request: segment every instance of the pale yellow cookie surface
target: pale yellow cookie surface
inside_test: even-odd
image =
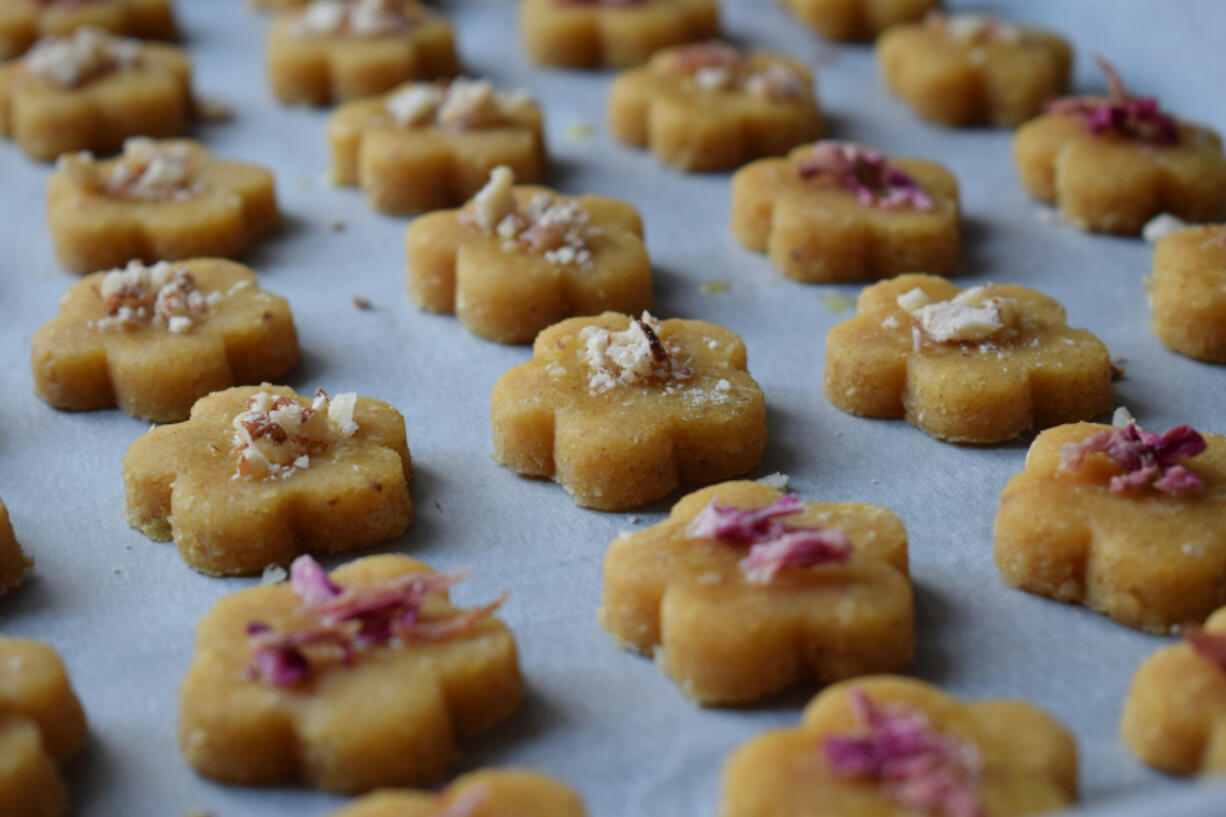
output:
[[[44,0],[0,0],[0,62],[21,55],[41,38],[64,36],[84,26],[94,26],[120,36],[160,40],[176,40],[178,34],[171,0],[91,0],[87,2],[48,2]]]
[[[1186,228],[1163,238],[1156,244],[1153,262],[1153,275],[1150,282],[1150,298],[1153,311],[1151,327],[1166,346],[1187,356],[1213,363],[1226,364],[1226,224]]]
[[[464,774],[439,793],[385,791],[365,796],[354,804],[334,813],[331,817],[447,817],[458,813],[468,817],[585,817],[586,812],[579,796],[565,785],[545,775],[528,770],[492,769]]]
[[[521,26],[524,45],[530,59],[537,63],[576,68],[623,68],[643,64],[656,51],[671,46],[718,37],[720,33],[719,14],[715,0],[635,0],[616,2],[605,0],[524,0],[521,11]]]
[[[71,287],[60,300],[59,315],[36,331],[30,345],[36,393],[57,409],[87,410],[117,406],[133,416],[158,422],[184,421],[197,398],[236,385],[278,380],[297,364],[299,357],[297,336],[288,302],[257,287],[254,274],[245,266],[221,259],[194,259],[182,262],[164,262],[151,268],[136,263],[123,270],[91,274]]]
[[[7,508],[0,499],[0,595],[16,587],[22,580],[26,572],[32,565],[32,561],[24,554],[16,537]]]
[[[897,670],[911,660],[915,643],[912,591],[908,575],[907,536],[901,520],[886,508],[859,503],[804,503],[800,512],[779,519],[788,525],[842,530],[855,547],[848,561],[782,571],[767,584],[749,582],[738,563],[748,555],[749,547],[686,534],[688,525],[712,501],[741,508],[762,508],[781,498],[780,492],[755,482],[742,481],[710,486],[687,496],[674,506],[667,520],[648,529],[616,538],[606,552],[600,622],[619,644],[653,658],[689,698],[706,705],[746,704],[800,682],[828,683],[859,675]]]
[[[782,4],[803,22],[823,35],[836,40],[859,41],[868,41],[895,24],[912,22],[922,19],[925,14],[941,5],[941,0],[781,0]]]

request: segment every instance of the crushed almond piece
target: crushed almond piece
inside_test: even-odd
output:
[[[250,398],[245,411],[236,415],[232,423],[234,430],[232,453],[236,456],[238,467],[234,478],[257,480],[288,478],[298,471],[310,467],[310,454],[320,452],[332,443],[357,434],[358,426],[354,418],[357,395],[348,392],[330,399],[324,389],[318,389],[310,408],[291,398],[261,391]]]
[[[489,129],[511,125],[531,106],[531,98],[523,91],[507,92],[496,90],[488,80],[474,80],[461,77],[450,81],[412,83],[389,95],[384,102],[385,110],[400,127],[418,127],[435,126],[459,131]]]
[[[140,44],[135,40],[118,38],[98,27],[84,26],[65,37],[44,39],[34,46],[26,56],[24,65],[30,73],[65,88],[75,88],[117,71],[137,65],[141,58]]]
[[[191,149],[186,145],[178,143],[164,143],[142,137],[134,137],[124,142],[124,151],[106,172],[101,165],[90,153],[65,154],[58,159],[57,166],[82,186],[111,197],[156,201],[188,201],[200,193],[201,187],[195,178]]]
[[[1166,236],[1188,227],[1188,222],[1170,213],[1164,212],[1149,220],[1142,229],[1142,237],[1148,243],[1155,243]]]
[[[206,319],[209,313],[225,296],[220,292],[204,293],[197,288],[195,278],[185,269],[163,261],[149,267],[134,259],[127,267],[110,271],[103,276],[97,295],[103,302],[103,317],[91,322],[88,327],[97,331],[128,331],[151,325],[162,327],[173,333],[180,334],[190,331],[195,324]]]
[[[638,385],[651,381],[664,382],[687,379],[693,374],[688,368],[675,359],[658,335],[659,321],[645,311],[639,320],[632,320],[628,328],[619,332],[613,332],[603,327],[593,325],[585,326],[578,337],[584,345],[581,354],[589,370],[589,390],[594,394],[600,394],[618,385]]]
[[[461,222],[472,223],[485,234],[502,238],[504,250],[522,250],[542,255],[550,263],[562,265],[574,264],[585,267],[592,264],[592,254],[586,238],[597,230],[590,223],[590,218],[577,199],[554,196],[545,192],[537,193],[523,208],[517,204],[513,191],[514,175],[507,166],[498,166],[491,174],[490,179],[473,199],[472,214],[462,214]]]
[[[298,37],[321,36],[370,37],[401,33],[412,29],[426,20],[425,12],[415,5],[394,0],[311,0],[291,26],[291,32]]]
[[[772,62],[764,68],[755,68],[750,54],[725,43],[714,41],[677,47],[671,55],[665,70],[689,79],[697,88],[707,91],[721,91],[744,92],[770,100],[783,100],[801,97],[809,90],[809,84],[801,73],[783,62]]]
[[[950,300],[934,302],[921,290],[917,288],[897,298],[899,305],[911,314],[918,340],[929,340],[939,343],[977,343],[990,339],[1000,340],[1009,339],[1016,334],[1021,315],[1018,303],[1014,298],[995,295],[992,285],[969,288]]]
[[[946,15],[940,12],[931,12],[926,19],[927,25],[934,30],[942,32],[952,39],[964,45],[978,46],[1002,43],[1013,44],[1021,42],[1023,33],[1021,29],[1004,21],[1000,16],[993,14],[981,14],[967,13]]]
[[[355,295],[352,298],[353,305],[360,310],[367,311],[373,309],[373,305],[370,300],[362,296]]]

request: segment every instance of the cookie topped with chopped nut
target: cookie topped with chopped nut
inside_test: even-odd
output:
[[[43,38],[67,36],[84,27],[94,27],[122,37],[171,41],[179,38],[171,0],[0,0],[0,62],[20,56]]]

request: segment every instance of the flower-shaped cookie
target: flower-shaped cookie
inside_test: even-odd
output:
[[[680,485],[718,482],[745,473],[760,463],[767,437],[764,394],[748,372],[745,346],[738,334],[704,321],[676,319],[660,322],[645,312],[639,319],[611,312],[595,317],[569,319],[542,331],[535,341],[533,359],[504,373],[493,387],[491,412],[495,458],[520,475],[550,478],[561,484],[579,505],[604,510],[627,510],[664,497]]]
[[[122,267],[134,258],[147,262],[215,256],[232,257],[243,253],[253,241],[278,228],[280,221],[272,173],[254,165],[218,160],[199,144],[188,140],[155,141],[141,138],[128,140],[120,157],[100,161],[87,154],[64,156],[49,181],[47,191],[47,219],[59,262],[77,273]]]
[[[357,794],[386,786],[415,786],[436,783],[457,758],[457,742],[490,728],[515,710],[524,695],[515,642],[509,629],[491,614],[502,602],[465,610],[450,605],[446,590],[464,578],[464,572],[437,574],[421,562],[397,554],[362,558],[327,574],[308,556],[293,562],[290,583],[245,589],[221,599],[198,624],[195,656],[180,687],[179,745],[186,761],[204,775],[225,782],[252,785],[300,783],[331,791]]]
[[[905,419],[929,435],[951,442],[992,443],[1011,439],[1029,429],[1086,419],[1110,410],[1113,404],[1111,362],[1106,346],[1088,331],[1068,328],[1062,305],[1040,293],[1015,285],[985,285],[962,290],[940,277],[910,274],[865,288],[857,301],[857,315],[834,326],[826,337],[824,394],[838,409],[861,416]]]
[[[25,556],[15,535],[6,506],[0,500],[0,595],[14,588],[20,583],[26,572],[32,565],[32,560]]]
[[[921,160],[888,157],[873,149],[850,143],[825,141],[794,149],[787,158],[759,159],[733,175],[731,227],[735,239],[749,249],[767,253],[773,266],[790,277],[809,282],[874,280],[920,269],[941,275],[955,272],[958,265],[959,229],[958,185],[953,176],[941,166]]]
[[[348,393],[330,398],[320,389],[312,401],[287,388],[266,385],[218,391],[196,402],[186,422],[154,428],[132,443],[124,459],[126,514],[129,523],[159,542],[174,539],[182,556],[195,570],[212,575],[246,574],[289,561],[303,552],[342,552],[367,547],[403,533],[413,518],[407,482],[411,479],[411,464],[402,415],[386,403]]]
[[[1160,435],[1138,429],[1134,424],[1118,427],[1079,423],[1054,428],[1040,434],[1031,446],[1024,471],[1014,476],[1004,488],[995,523],[995,561],[1006,584],[1068,603],[1082,604],[1132,628],[1162,634],[1188,621],[1202,621],[1226,599],[1226,443],[1226,438],[1211,434],[1201,435],[1184,426]]]
[[[1016,127],[1041,112],[1045,102],[1067,91],[1073,51],[1064,39],[1049,31],[1010,24],[992,14],[930,14],[924,22],[895,26],[877,41],[876,51],[886,86],[913,107],[922,117],[950,126],[990,125]]]
[[[543,173],[546,162],[542,115],[536,103],[523,92],[501,92],[486,81],[460,78],[450,82],[410,83],[383,97],[349,103],[337,110],[329,120],[328,135],[333,179],[336,184],[360,186],[372,207],[388,213],[408,214],[461,205],[480,190],[496,166],[506,165],[522,183],[535,183]]]
[[[1208,128],[1178,120],[1163,112],[1155,99],[1130,96],[1112,67],[1100,58],[1099,63],[1111,82],[1109,97],[1070,97],[1049,103],[1048,112],[1019,128],[1014,140],[1014,155],[1023,187],[1038,199],[1058,206],[1064,219],[1085,230],[1136,235],[1151,218],[1166,212],[1192,222],[1226,221],[1226,160],[1219,135]]]
[[[0,62],[23,54],[41,38],[66,36],[85,26],[97,27],[116,35],[143,39],[176,40],[178,33],[171,0],[0,0]]]
[[[531,342],[541,330],[569,316],[598,314],[606,310],[637,313],[652,306],[652,276],[638,212],[626,202],[598,196],[565,197],[543,187],[513,186],[513,174],[505,167],[498,167],[484,189],[461,210],[438,212],[415,219],[406,232],[409,295],[419,306],[435,312],[456,314],[463,324],[478,335],[504,343]]]
[[[714,38],[721,34],[716,0],[523,0],[521,24],[524,44],[529,58],[540,64],[579,68],[625,68],[645,63],[654,52],[667,47]]]
[[[257,287],[254,274],[241,264],[217,259],[197,259],[179,263],[161,262],[151,267],[133,261],[125,269],[93,274],[73,285],[60,300],[60,315],[39,329],[30,343],[36,393],[54,407],[70,410],[89,410],[117,406],[131,415],[159,423],[185,420],[197,398],[231,386],[279,379],[299,362],[298,341],[288,302]]]
[[[1150,299],[1153,310],[1152,329],[1165,345],[1181,354],[1213,363],[1226,364],[1226,224],[1183,229],[1160,239],[1155,248],[1152,277],[1150,281]]]
[[[385,791],[363,797],[354,804],[334,813],[330,817],[584,817],[586,812],[579,796],[568,787],[548,776],[527,770],[499,769],[479,771],[463,775],[438,793]]]
[[[730,169],[758,157],[783,154],[797,145],[820,137],[824,126],[814,93],[812,75],[800,64],[783,56],[762,52],[746,52],[724,43],[714,41],[676,47],[655,54],[646,66],[625,71],[614,81],[609,94],[608,114],[611,130],[619,140],[650,149],[660,160],[686,171]]]
[[[58,766],[81,748],[87,736],[86,718],[59,657],[52,648],[42,643],[0,635],[0,813],[10,817],[61,817],[68,812],[69,793]]]
[[[849,41],[870,41],[891,26],[920,20],[930,11],[941,6],[941,0],[782,0],[782,4],[801,20],[824,36],[834,39]]]
[[[184,133],[194,116],[190,63],[181,48],[116,38],[99,29],[87,26],[64,38],[43,40],[22,58],[0,67],[0,135],[15,140],[30,157],[49,161],[65,153],[86,150],[104,153],[116,152],[131,136],[170,137]]]
[[[840,683],[822,692],[806,708],[799,728],[771,731],[740,746],[725,762],[719,817],[761,817],[765,815],[804,815],[808,817],[849,817],[854,814],[887,817],[1024,817],[1062,809],[1076,800],[1076,746],[1074,737],[1047,713],[1025,702],[1012,700],[990,700],[962,703],[924,682],[895,676],[879,676]]]
[[[280,13],[270,26],[267,62],[272,91],[282,102],[321,105],[379,95],[405,82],[454,76],[460,70],[451,29],[444,19],[414,0],[313,0],[303,8]]]
[[[1134,675],[1124,707],[1120,727],[1122,741],[1142,762],[1166,772],[1183,775],[1226,773],[1226,611],[1225,607],[1216,611],[1207,621],[1203,629],[1194,625],[1185,627],[1183,643],[1161,648],[1139,666]]]
[[[667,520],[650,528],[616,538],[606,553],[600,622],[621,645],[652,656],[688,697],[708,706],[753,702],[803,680],[826,683],[864,674],[897,670],[912,659],[915,640],[906,533],[901,521],[888,509],[860,503],[805,503],[756,482],[730,482],[702,489],[677,502]]]

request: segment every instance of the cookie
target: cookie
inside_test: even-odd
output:
[[[402,415],[384,402],[348,393],[330,397],[320,388],[313,399],[297,395],[292,389],[265,384],[218,391],[196,402],[186,422],[153,428],[132,443],[123,460],[127,522],[157,541],[174,540],[183,558],[197,571],[215,576],[258,573],[270,564],[284,564],[304,552],[337,553],[368,547],[403,533],[413,518],[408,486],[412,471]]]
[[[444,19],[415,0],[313,0],[302,8],[285,10],[276,17],[270,27],[267,50],[268,73],[273,95],[283,102],[295,104],[324,105],[382,94],[405,82],[455,76],[460,69],[451,29]]]
[[[435,573],[422,562],[396,554],[356,559],[328,574],[307,556],[292,563],[290,584],[257,586],[225,596],[198,623],[194,657],[179,688],[179,745],[185,760],[201,774],[221,782],[251,785],[301,784],[330,791],[354,794],[390,786],[418,786],[436,783],[458,758],[457,743],[491,728],[515,710],[524,695],[514,638],[504,623],[490,615],[502,602],[461,610],[448,602],[447,589],[465,578],[465,572]]]
[[[1049,31],[1010,23],[993,14],[929,14],[925,21],[895,26],[881,36],[876,45],[877,58],[886,86],[910,105],[922,117],[950,127],[985,125],[1016,127],[1042,112],[1045,102],[1068,91],[1073,50],[1063,38]]]
[[[387,791],[372,794],[335,813],[330,817],[584,817],[586,812],[578,795],[565,785],[547,776],[527,770],[499,769],[474,772],[463,775],[446,788],[436,793]]]
[[[372,207],[392,214],[408,214],[461,205],[480,190],[496,167],[506,165],[521,183],[535,183],[543,174],[546,162],[542,115],[536,103],[526,93],[497,91],[488,80],[459,79],[450,82],[410,83],[381,98],[350,103],[337,110],[328,122],[328,135],[333,181],[338,185],[359,186]]]
[[[467,328],[483,337],[503,343],[530,343],[541,330],[565,318],[611,310],[637,313],[652,306],[652,272],[642,237],[642,220],[629,203],[598,196],[565,196],[543,187],[513,186],[514,175],[505,165],[495,169],[486,185],[463,209],[432,213],[414,220],[406,232],[408,290],[415,304],[427,310],[456,315]]]
[[[1149,292],[1153,313],[1151,324],[1153,331],[1166,346],[1184,355],[1212,363],[1226,364],[1226,224],[1184,229],[1159,239],[1155,249]]]
[[[838,502],[806,503],[756,482],[729,482],[696,491],[677,503],[664,523],[616,538],[606,552],[600,622],[620,645],[653,658],[688,697],[704,705],[747,704],[799,683],[828,683],[860,675],[897,670],[911,661],[915,643],[912,587],[908,575],[907,537],[902,522],[889,509],[860,503]]]
[[[942,0],[782,0],[782,5],[803,22],[824,36],[832,39],[848,41],[870,41],[895,24],[919,21],[930,11],[940,7]]]
[[[15,535],[6,506],[0,500],[0,596],[16,587],[20,583],[28,569],[33,566],[33,561],[24,554]]]
[[[718,37],[721,33],[716,0],[524,0],[521,11],[521,27],[524,46],[530,60],[541,64],[575,68],[626,68],[644,63],[657,51],[671,46]]]
[[[824,141],[794,149],[788,157],[757,160],[736,172],[732,180],[731,230],[736,241],[751,250],[767,253],[773,266],[789,277],[808,282],[836,282],[874,280],[917,270],[949,275],[957,270],[959,241],[958,183],[946,169],[928,161],[888,157],[873,148],[846,142]]]
[[[1014,157],[1024,189],[1039,200],[1056,205],[1065,219],[1083,230],[1136,235],[1151,218],[1166,212],[1190,222],[1226,221],[1226,160],[1219,135],[1209,128],[1179,120],[1162,110],[1155,99],[1131,96],[1110,64],[1097,59],[1111,84],[1108,97],[1071,97],[1050,102],[1045,113],[1019,128],[1013,143]]]
[[[685,171],[729,170],[759,157],[783,154],[797,145],[822,136],[823,118],[814,94],[812,75],[802,64],[777,54],[743,51],[718,40],[669,48],[654,55],[646,66],[629,69],[617,77],[611,86],[608,103],[608,122],[616,139],[648,149],[663,162]]]
[[[840,683],[822,692],[806,708],[799,728],[775,730],[744,743],[728,757],[722,774],[720,817],[760,817],[766,815],[909,817],[916,815],[1023,817],[1064,809],[1077,799],[1076,748],[1074,736],[1050,715],[1027,703],[1013,700],[986,700],[962,703],[925,682],[894,676],[879,676]]]
[[[42,40],[23,57],[0,67],[0,135],[16,141],[30,157],[50,161],[65,153],[79,151],[116,152],[132,136],[171,137],[185,133],[193,118],[195,107],[191,89],[191,66],[184,52],[177,47],[114,37],[99,28],[85,27],[66,37]]]
[[[63,37],[87,26],[99,28],[116,35],[143,39],[174,40],[179,37],[171,0],[23,0],[0,0],[0,62],[22,55],[39,40],[48,37]]]
[[[72,688],[61,660],[52,648],[40,642],[0,635],[0,813],[14,817],[61,817],[68,813],[69,794],[59,766],[78,751],[86,741],[87,729],[85,715]]]
[[[717,482],[746,473],[760,463],[767,437],[764,396],[747,370],[746,348],[738,335],[714,324],[693,320],[658,321],[646,312],[639,318],[608,312],[596,317],[567,319],[541,332],[535,341],[532,360],[508,371],[494,384],[491,410],[495,459],[520,475],[553,479],[564,487],[578,505],[603,510],[628,510],[664,497],[679,486]]]
[[[278,379],[292,370],[299,360],[298,338],[287,301],[258,288],[254,274],[245,266],[219,259],[195,259],[179,263],[160,262],[150,267],[134,261],[125,268],[92,274],[69,288],[60,301],[60,314],[36,332],[30,344],[36,394],[59,410],[90,410],[116,406],[136,417],[162,423],[186,420],[196,399],[235,385]]]
[[[1124,705],[1119,734],[1126,747],[1143,763],[1165,772],[1180,775],[1226,773],[1226,610],[1225,606],[1209,617],[1204,628],[1187,625],[1182,642],[1161,648],[1139,666],[1135,673]]]
[[[1006,584],[1064,602],[1085,605],[1129,627],[1162,634],[1187,621],[1202,621],[1226,600],[1226,588],[1221,579],[1226,570],[1226,438],[1180,426],[1161,434],[1149,433],[1130,421],[1121,427],[1081,423],[1057,427],[1041,433],[1029,449],[1025,469],[1005,485],[995,523],[995,561]]]
[[[255,165],[219,160],[198,143],[187,140],[156,141],[137,137],[126,142],[121,157],[100,161],[87,154],[63,156],[47,185],[47,218],[58,261],[67,268],[82,273],[125,266],[132,258],[147,262],[215,256],[232,257],[242,254],[253,242],[281,226],[272,173]]]
[[[1087,419],[1112,409],[1112,364],[1106,346],[1088,331],[1068,327],[1063,306],[1044,294],[1015,285],[984,285],[961,290],[943,278],[911,273],[868,287],[859,296],[856,315],[834,326],[827,335],[823,388],[828,400],[842,411],[865,417],[903,418],[931,436],[950,442],[985,444],[1013,439],[1027,430]]]

